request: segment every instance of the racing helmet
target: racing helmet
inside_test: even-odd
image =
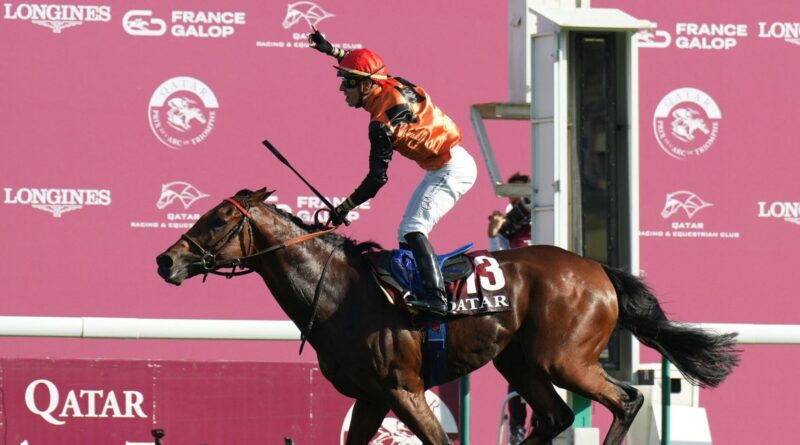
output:
[[[358,49],[352,51],[343,57],[339,65],[333,67],[339,71],[337,74],[341,77],[364,77],[376,80],[385,80],[389,78],[387,69],[383,60],[378,54],[368,49]]]

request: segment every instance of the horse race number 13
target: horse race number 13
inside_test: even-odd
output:
[[[475,269],[486,262],[485,271],[491,274],[492,278],[485,275],[479,276],[480,280],[481,288],[487,291],[496,291],[503,288],[505,285],[505,279],[499,264],[495,258],[484,256],[475,256],[474,261]],[[467,278],[467,294],[471,295],[477,293],[475,271]]]

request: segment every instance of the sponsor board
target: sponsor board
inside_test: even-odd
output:
[[[748,37],[748,25],[740,23],[709,23],[677,22],[672,33],[664,29],[643,30],[635,34],[639,48],[667,48],[671,46],[683,50],[730,50],[738,46],[740,39]]]
[[[675,46],[680,49],[699,50],[729,50],[736,47],[739,39],[748,36],[748,27],[746,24],[724,23],[697,23],[677,22],[675,26],[674,42]]]
[[[758,201],[758,212],[757,216],[760,218],[767,218],[780,219],[790,223],[800,225],[800,202],[796,201],[792,202],[793,201]]]
[[[154,134],[162,144],[172,149],[179,150],[188,146],[195,146],[207,139],[214,127],[219,104],[216,97],[210,87],[198,79],[186,76],[179,76],[167,80],[157,87],[150,98],[148,112],[149,123]]]
[[[641,229],[640,237],[673,238],[696,238],[737,239],[741,238],[740,232],[733,230],[714,230],[702,217],[695,217],[706,209],[715,205],[690,191],[682,190],[666,194],[665,205],[660,213],[665,225],[650,229]]]
[[[287,11],[281,23],[275,22],[269,31],[269,36],[256,42],[256,46],[260,48],[309,48],[308,36],[312,26],[318,26],[323,21],[336,16],[319,4],[307,0],[287,4]],[[359,42],[343,42],[331,41],[332,46],[346,50],[363,49],[363,44]]]
[[[672,32],[665,29],[641,30],[635,36],[639,47],[660,49],[672,47],[683,50],[731,50],[739,46],[740,40],[750,37],[750,30],[755,31],[754,35],[760,39],[782,40],[787,43],[800,46],[800,22],[782,21],[760,21],[754,24],[734,23],[704,23],[682,22],[676,23]]]
[[[688,87],[683,87],[671,91],[664,96],[656,107],[653,118],[654,135],[663,151],[671,157],[681,160],[702,155],[712,147],[718,136],[722,115],[719,107],[710,95],[699,89]]]
[[[111,191],[107,189],[81,189],[59,188],[17,188],[5,187],[3,191],[4,199],[3,203],[7,205],[28,205],[34,208],[51,213],[53,217],[60,218],[65,213],[81,209],[85,206],[109,206],[111,202]]]
[[[160,37],[168,33],[175,37],[188,38],[225,38],[233,36],[237,27],[246,24],[246,13],[238,11],[198,11],[176,10],[171,11],[167,20],[153,15],[153,11],[136,9],[127,11],[124,15],[122,21],[123,28],[126,33],[135,36]]]
[[[9,445],[95,444],[106,445],[153,445],[152,429],[164,429],[164,444],[282,444],[288,435],[299,443],[328,443],[342,432],[342,420],[353,400],[340,395],[322,375],[317,365],[298,363],[77,359],[5,359],[0,359],[1,404],[2,426]]]
[[[783,22],[777,21],[775,22],[758,22],[758,38],[764,38],[782,40],[788,43],[800,46],[800,22]]]
[[[86,22],[107,22],[111,20],[111,6],[103,5],[46,4],[22,3],[3,3],[4,20],[16,20],[29,21],[34,24],[49,28],[56,34],[60,34],[65,29],[80,25]]]
[[[156,229],[180,229],[185,230],[189,228],[200,218],[201,214],[188,211],[196,201],[210,196],[186,181],[173,181],[162,185],[160,194],[155,206],[158,210],[163,211],[159,216],[149,221],[132,221],[128,224],[133,228]]]
[[[72,389],[63,394],[55,383],[46,379],[38,379],[31,382],[27,387],[25,393],[25,403],[28,410],[51,425],[61,426],[66,424],[69,419],[78,418],[147,418],[143,406],[145,400],[142,392],[134,390],[125,390],[121,391],[97,389]]]

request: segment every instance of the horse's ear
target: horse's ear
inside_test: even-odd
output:
[[[265,187],[256,191],[252,194],[250,198],[251,202],[262,202],[266,200],[269,196],[275,192],[275,190],[269,191]]]

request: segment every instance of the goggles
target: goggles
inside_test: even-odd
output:
[[[364,79],[362,77],[342,76],[342,79],[341,86],[348,89],[352,89],[357,87],[362,79]]]

